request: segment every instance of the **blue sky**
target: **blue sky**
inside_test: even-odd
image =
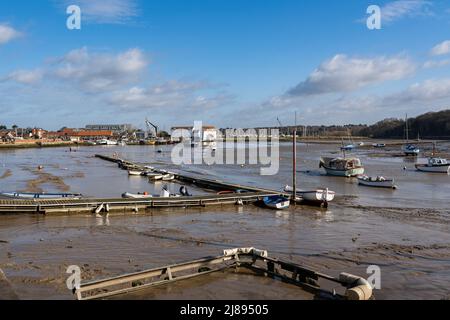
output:
[[[450,3],[446,1],[416,0],[382,1],[349,0],[345,1],[315,0],[157,0],[64,0],[34,1],[0,1],[0,124],[43,127],[57,129],[63,126],[81,127],[89,123],[130,123],[143,127],[145,116],[167,129],[174,125],[183,125],[198,120],[221,127],[275,126],[277,117],[285,124],[293,124],[295,111],[301,124],[320,124],[373,123],[387,117],[403,117],[406,112],[413,116],[429,111],[447,109],[450,105]],[[381,6],[382,30],[369,30],[366,25],[367,7],[372,4]],[[73,3],[81,8],[82,30],[68,30],[66,8]]]

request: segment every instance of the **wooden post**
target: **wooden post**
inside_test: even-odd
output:
[[[296,184],[297,160],[297,131],[295,127],[294,131],[293,142],[293,197],[294,205],[296,202]]]

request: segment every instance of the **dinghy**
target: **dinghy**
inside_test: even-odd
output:
[[[79,194],[63,193],[26,193],[10,192],[6,192],[4,193],[0,193],[0,198],[19,199],[28,200],[26,199],[31,199],[54,200],[65,200],[63,199],[72,200],[81,199],[83,195]]]
[[[175,176],[172,174],[164,174],[162,180],[165,181],[171,181],[175,179]]]
[[[147,174],[147,176],[149,179],[149,181],[158,181],[163,180],[164,174],[149,173],[151,174]]]
[[[325,189],[319,189],[310,191],[298,190],[296,192],[296,196],[297,196],[303,199],[302,200],[310,202],[330,202],[334,200],[336,193],[327,188]],[[293,188],[290,186],[286,186],[284,189],[285,192],[293,194]]]
[[[264,197],[263,202],[265,206],[271,209],[277,210],[281,210],[289,208],[290,204],[290,200],[284,197],[280,196],[272,196],[268,197]]]
[[[141,176],[145,175],[145,172],[144,171],[134,170],[129,170],[128,173],[131,176]]]
[[[357,177],[358,179],[359,185],[361,185],[369,187],[384,188],[397,189],[394,179],[390,179],[382,177],[371,177],[365,175]]]
[[[153,196],[147,193],[146,192],[142,193],[135,194],[126,192],[127,193],[122,194],[122,198],[129,199],[146,199],[153,198]]]
[[[450,164],[446,159],[440,158],[428,158],[428,163],[424,164],[417,163],[415,166],[417,170],[424,172],[437,173],[442,173],[449,174],[450,172]]]

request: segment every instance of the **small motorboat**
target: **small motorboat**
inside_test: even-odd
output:
[[[141,176],[145,175],[145,172],[144,171],[134,170],[129,170],[128,173],[131,176]]]
[[[350,145],[342,146],[341,149],[343,151],[351,151],[355,149],[356,148],[355,145],[351,144]]]
[[[165,174],[164,176],[163,174],[162,180],[165,181],[171,181],[175,179],[175,175],[171,174]]]
[[[423,164],[417,163],[415,166],[418,171],[434,173],[442,173],[449,174],[450,172],[450,164],[446,159],[433,157],[429,158],[427,163]]]
[[[147,192],[135,194],[127,192],[123,194],[122,193],[122,198],[129,199],[146,199],[153,198],[153,195],[148,194]]]
[[[372,145],[374,148],[385,148],[386,146],[386,144],[382,143],[376,143]]]
[[[148,179],[149,177],[149,181],[158,181],[163,180],[164,176],[164,174],[150,173],[148,174],[147,175]]]
[[[377,177],[371,177],[364,175],[362,175],[357,177],[360,186],[361,185],[371,187],[384,188],[397,189],[394,179],[390,179],[382,177],[383,176]]]
[[[60,193],[30,193],[8,192],[3,192],[5,193],[0,193],[0,198],[17,199],[27,200],[30,199],[55,200],[65,200],[63,199],[72,200],[82,199],[82,194]]]
[[[364,168],[359,158],[331,158],[323,157],[320,161],[320,168],[324,168],[328,175],[344,177],[353,177],[364,174]]]
[[[277,210],[281,210],[289,208],[290,204],[290,200],[284,197],[280,196],[271,196],[267,197],[264,197],[263,202],[265,206],[271,209]]]
[[[418,156],[420,152],[420,149],[414,145],[410,144],[409,144],[402,146],[402,151],[404,152],[406,156]]]
[[[302,200],[310,202],[318,202],[320,203],[325,202],[329,202],[333,201],[336,195],[337,194],[333,191],[332,191],[327,188],[323,189],[320,189],[309,191],[300,190],[296,190],[296,196],[300,197]],[[293,194],[293,188],[290,186],[286,186],[284,189],[285,192]]]

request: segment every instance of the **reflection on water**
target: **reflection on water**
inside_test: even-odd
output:
[[[65,264],[89,265],[85,268],[89,280],[221,253],[226,248],[250,246],[269,250],[270,254],[310,265],[334,276],[344,270],[365,276],[366,263],[382,265],[383,289],[376,298],[441,298],[448,294],[450,261],[450,247],[449,176],[421,173],[414,170],[412,160],[399,157],[372,157],[368,150],[354,152],[362,159],[368,174],[395,178],[400,189],[394,191],[359,187],[356,180],[325,176],[318,166],[320,156],[339,155],[336,145],[299,145],[298,181],[301,189],[327,187],[337,192],[337,200],[326,210],[304,206],[291,207],[288,211],[273,211],[251,206],[227,206],[215,208],[167,209],[132,215],[117,214],[99,218],[88,216],[4,216],[0,218],[0,239],[8,242],[0,244],[0,266],[10,278],[21,297],[71,298],[70,294],[64,291]],[[175,183],[150,183],[143,177],[129,177],[126,171],[119,170],[116,165],[92,157],[97,153],[111,155],[115,152],[121,157],[141,163],[227,181],[281,190],[286,185],[291,183],[291,145],[282,143],[280,154],[280,173],[275,176],[259,176],[259,166],[250,165],[176,166],[170,162],[170,146],[158,147],[80,147],[76,153],[64,149],[1,150],[0,155],[0,177],[8,169],[12,173],[0,180],[0,191],[25,190],[29,181],[37,178],[33,171],[41,164],[44,172],[61,178],[72,192],[80,192],[89,197],[118,197],[125,192],[159,194],[163,185],[167,184],[172,193],[178,193],[179,185]],[[255,298],[260,295],[240,292],[238,287],[230,285],[223,292],[223,297]],[[167,296],[172,298],[187,297],[196,293],[187,287]],[[205,294],[217,298],[217,284],[202,286]],[[59,191],[58,186],[49,180],[40,186],[48,192]],[[265,283],[254,279],[253,289],[264,288]],[[37,274],[35,279],[22,280],[31,270]],[[200,194],[206,191],[188,186],[190,193]],[[46,278],[59,279],[44,285]],[[281,287],[276,292],[290,292]]]

